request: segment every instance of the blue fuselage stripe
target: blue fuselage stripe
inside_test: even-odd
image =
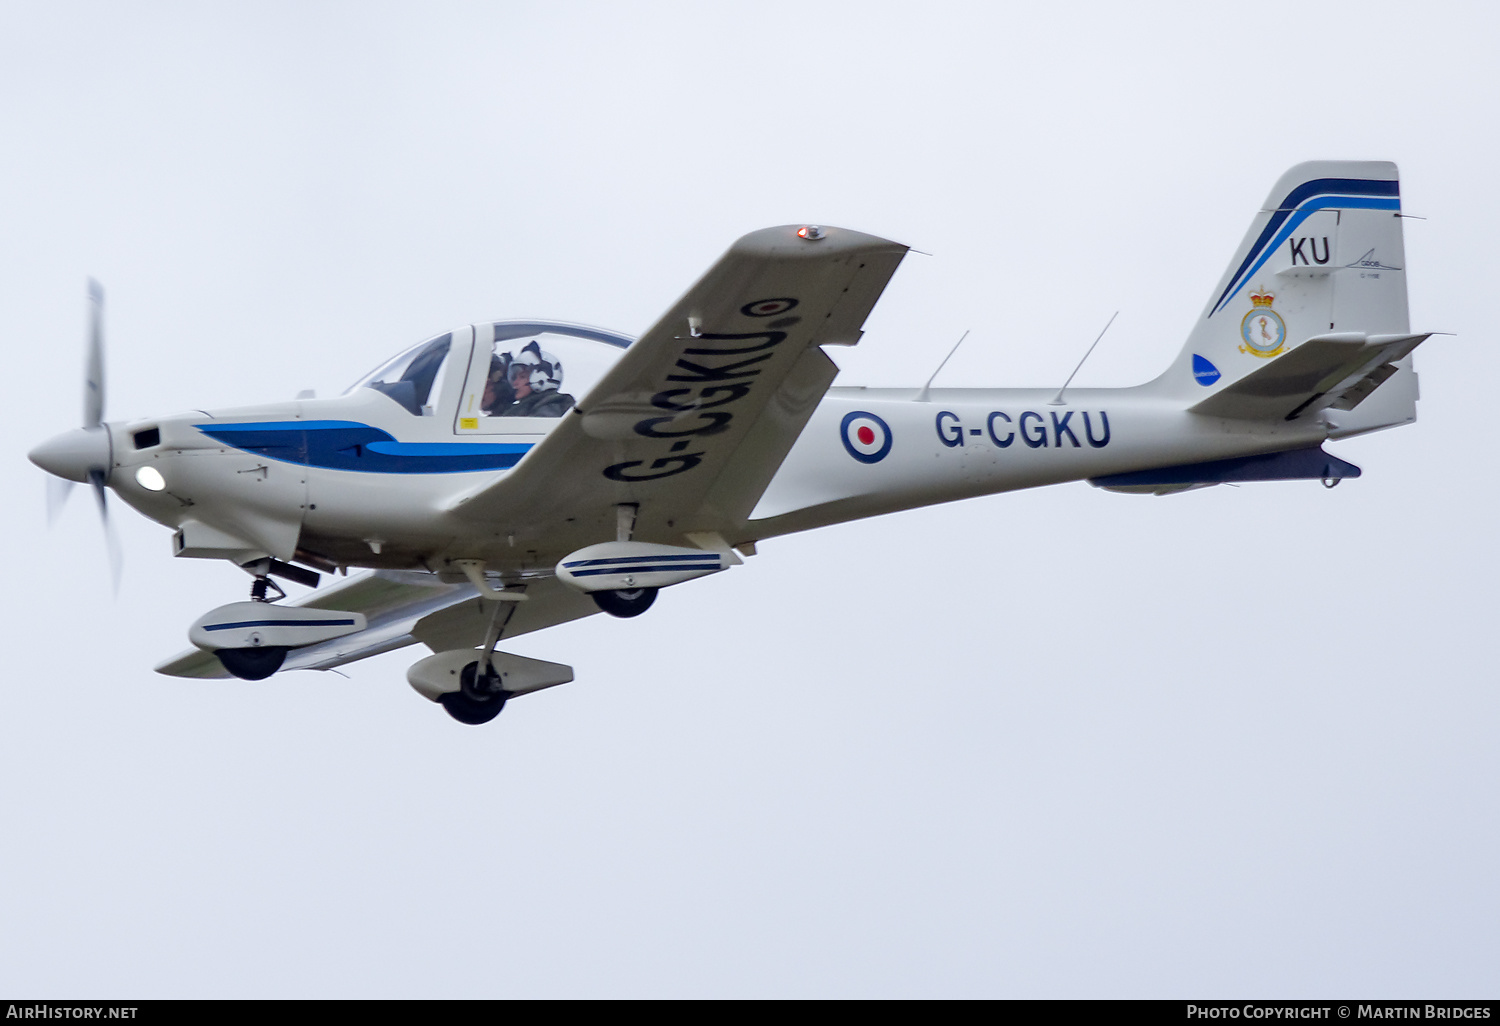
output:
[[[280,421],[194,425],[206,435],[226,445],[278,461],[326,469],[389,474],[423,474],[511,469],[533,447],[531,443],[495,442],[401,442],[383,430],[359,422],[326,420],[322,421]]]

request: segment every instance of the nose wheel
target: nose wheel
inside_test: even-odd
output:
[[[478,672],[478,661],[465,665],[460,675],[460,690],[440,695],[439,700],[449,715],[459,722],[470,725],[478,725],[490,722],[502,711],[510,694],[502,688],[500,676],[492,669],[482,677]]]
[[[214,651],[223,666],[234,676],[246,680],[262,680],[268,678],[280,669],[289,651],[289,647],[259,645],[259,633],[253,635],[255,647],[223,648]],[[251,601],[269,604],[268,591],[274,588],[278,599],[287,597],[285,591],[264,573],[255,573],[251,589]],[[272,562],[266,559],[265,565],[255,569],[263,569]]]

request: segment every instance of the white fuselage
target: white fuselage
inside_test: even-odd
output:
[[[350,566],[437,568],[451,558],[484,558],[497,569],[542,570],[564,555],[534,543],[547,532],[538,524],[525,549],[447,512],[454,499],[508,472],[502,469],[425,472],[425,467],[461,456],[475,439],[456,438],[449,419],[411,415],[381,394],[363,388],[343,397],[177,416],[113,426],[114,466],[110,483],[125,500],[146,515],[174,529],[205,527],[243,542],[243,551]],[[1200,462],[1319,444],[1328,432],[1323,422],[1273,424],[1201,417],[1146,389],[1072,389],[1054,406],[1055,391],[1031,389],[942,389],[919,399],[912,389],[833,388],[827,393],[750,516],[714,528],[733,544],[956,499],[1177,464]],[[534,446],[558,420],[519,418],[482,439],[491,448]],[[358,461],[380,455],[356,445],[335,449],[359,429],[391,437],[379,469],[360,470]],[[224,427],[268,425],[286,435],[229,435],[241,445],[225,443]],[[155,492],[138,483],[136,470],[147,463],[158,470],[167,487]],[[161,433],[159,445],[136,449],[131,440],[153,426]],[[190,550],[181,554],[234,556],[227,552]]]
[[[1318,444],[1327,434],[1321,422],[1278,425],[1203,417],[1184,411],[1181,402],[1155,395],[1147,388],[1068,390],[1061,405],[1052,405],[1056,391],[1036,389],[940,389],[919,400],[916,389],[831,388],[756,508],[754,525],[766,527],[763,537],[952,500],[1164,466],[1209,461]],[[891,451],[874,464],[853,458],[841,441],[840,425],[853,414],[871,413],[889,425]]]

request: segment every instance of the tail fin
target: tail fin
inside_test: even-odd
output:
[[[1368,336],[1407,336],[1409,329],[1398,171],[1392,162],[1317,162],[1302,163],[1281,176],[1254,220],[1175,363],[1154,383],[1165,393],[1196,404],[1319,335],[1358,333]],[[1402,359],[1357,409],[1328,414],[1335,435],[1351,434],[1415,420],[1416,378],[1408,359]]]

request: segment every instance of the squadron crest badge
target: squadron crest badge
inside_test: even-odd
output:
[[[1274,357],[1283,351],[1286,335],[1286,327],[1282,319],[1272,308],[1275,295],[1262,287],[1250,293],[1252,308],[1242,320],[1240,331],[1244,345],[1239,347],[1241,352],[1263,358]]]

